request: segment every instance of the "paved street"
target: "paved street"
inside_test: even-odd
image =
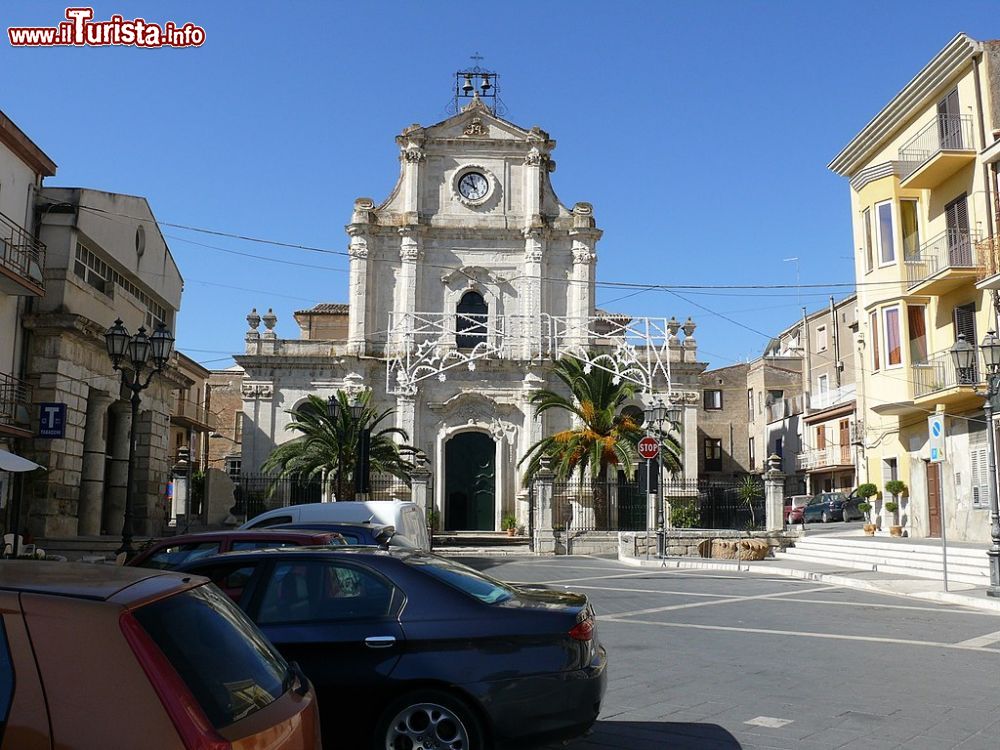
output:
[[[564,585],[590,594],[599,615],[599,634],[609,652],[610,682],[601,716],[591,736],[570,743],[574,750],[790,749],[909,750],[997,750],[1000,740],[1000,617],[991,613],[928,604],[798,580],[693,570],[638,571],[607,559],[576,557],[463,560],[505,580]]]

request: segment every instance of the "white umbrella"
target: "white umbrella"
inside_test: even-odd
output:
[[[0,450],[0,470],[11,472],[25,472],[37,469],[43,469],[45,468],[6,450]]]

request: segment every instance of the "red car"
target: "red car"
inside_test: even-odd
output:
[[[800,524],[804,522],[804,508],[811,499],[811,495],[792,495],[787,498],[784,507],[784,516],[786,524]]]
[[[344,546],[348,542],[339,532],[318,530],[279,530],[261,529],[257,530],[231,530],[194,533],[163,539],[142,550],[127,565],[139,567],[173,570],[183,564],[208,556],[231,551],[249,551],[259,549],[295,546]]]

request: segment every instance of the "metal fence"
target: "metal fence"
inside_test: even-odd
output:
[[[242,474],[234,480],[236,485],[236,515],[249,519],[267,510],[301,504],[336,500],[336,489],[332,479],[327,479],[325,488],[322,478],[309,480],[292,477],[280,477],[264,474]],[[370,489],[367,500],[389,500],[394,499],[409,500],[410,490],[406,483],[393,476],[377,475],[370,478]],[[355,500],[353,481],[345,493],[344,500]]]
[[[649,500],[644,488],[635,482],[612,481],[600,483],[589,478],[554,482],[552,498],[553,529],[570,531],[638,531],[657,527],[658,517],[649,518]],[[762,484],[756,485],[760,494],[748,503],[741,495],[741,484],[737,482],[712,482],[704,480],[673,480],[665,482],[661,488],[663,497],[671,506],[670,525],[681,528],[736,529],[763,527],[765,523],[764,489]],[[532,492],[533,505],[537,507],[538,489],[536,484]]]

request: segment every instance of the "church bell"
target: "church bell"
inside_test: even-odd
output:
[[[474,87],[472,80],[470,75],[466,75],[464,83],[462,89],[463,93],[467,95],[473,91]]]
[[[484,94],[488,91],[491,87],[488,76],[484,75],[483,74],[482,79],[481,88]]]

